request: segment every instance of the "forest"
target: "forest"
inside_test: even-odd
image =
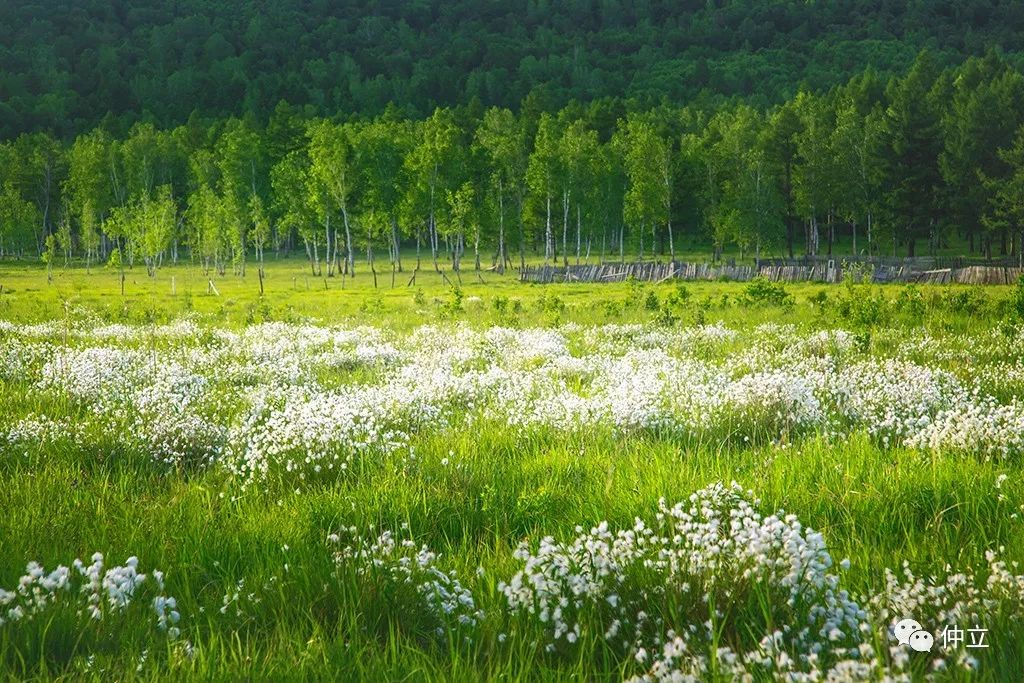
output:
[[[709,106],[736,95],[760,107],[777,104],[805,89],[822,92],[870,66],[887,76],[907,70],[919,50],[930,48],[944,67],[1001,45],[1019,66],[1019,37],[1024,27],[1024,9],[1013,0],[922,1],[908,3],[885,0],[674,0],[569,0],[455,1],[325,0],[176,0],[59,0],[47,3],[16,0],[0,3],[0,139],[46,129],[65,139],[105,121],[121,133],[140,120],[165,128],[183,124],[193,112],[206,119],[251,114],[264,122],[282,99],[327,117],[343,112],[375,117],[393,102],[410,118],[428,117],[435,108],[480,101],[483,105],[516,108],[527,97],[550,112],[576,101],[622,96],[645,107],[663,100]]]
[[[524,103],[519,111],[476,103],[437,109],[425,118],[409,118],[394,106],[375,116],[319,117],[308,108],[279,103],[265,123],[253,116],[206,119],[196,116],[172,129],[138,121],[122,136],[102,124],[66,142],[48,133],[26,133],[0,145],[0,242],[4,254],[59,263],[82,257],[86,265],[144,263],[151,274],[163,263],[188,257],[210,269],[243,273],[248,259],[262,264],[266,251],[305,250],[314,274],[351,273],[358,252],[371,264],[383,257],[400,272],[412,257],[460,270],[464,256],[477,268],[520,265],[533,256],[560,263],[585,259],[680,258],[683,244],[709,244],[716,259],[727,246],[750,258],[839,253],[894,256],[934,254],[953,245],[983,258],[1020,257],[1024,207],[1024,76],[999,52],[995,50],[944,69],[932,53],[922,51],[905,73],[886,79],[871,68],[823,94],[802,90],[782,104],[763,109],[740,102],[709,108],[665,104],[633,110],[622,98],[571,103],[552,114]]]

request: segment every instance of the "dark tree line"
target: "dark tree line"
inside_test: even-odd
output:
[[[66,143],[46,133],[28,133],[0,145],[0,249],[5,254],[43,256],[50,264],[74,260],[145,265],[151,274],[164,262],[189,258],[214,271],[244,273],[248,262],[262,266],[266,252],[304,249],[315,274],[354,275],[357,259],[376,276],[381,259],[397,271],[421,267],[460,270],[469,258],[473,268],[517,266],[534,253],[559,264],[628,258],[686,258],[684,245],[711,244],[717,255],[728,246],[747,256],[839,253],[906,255],[932,254],[954,242],[984,256],[1021,255],[1024,198],[1024,77],[1000,52],[993,51],[948,69],[923,51],[904,74],[886,79],[870,69],[823,94],[803,90],[779,105],[760,109],[744,103],[636,108],[617,98],[571,103],[553,114],[524,102],[519,111],[477,104],[437,109],[425,118],[408,118],[395,106],[374,117],[322,118],[313,109],[280,103],[264,124],[255,118],[191,119],[171,129],[138,122],[123,136],[102,124]]]
[[[1024,28],[1024,6],[1012,0],[919,0],[912,3],[889,0],[641,0],[511,0],[500,2],[477,0],[315,0],[53,0],[49,2],[9,0],[0,4],[0,138],[46,129],[65,139],[103,122],[121,136],[138,120],[166,128],[183,124],[193,112],[212,119],[249,114],[266,121],[279,100],[312,107],[315,114],[329,117],[339,110],[374,117],[395,101],[409,118],[427,117],[435,108],[480,101],[485,106],[517,107],[527,97],[550,112],[576,101],[623,96],[646,108],[663,100],[713,106],[724,97],[739,96],[759,107],[778,104],[803,88],[818,92],[845,81],[868,64],[887,76],[907,70],[918,50],[929,48],[944,67],[996,45],[1017,51]]]

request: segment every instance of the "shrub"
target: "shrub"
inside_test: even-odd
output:
[[[1014,315],[1018,318],[1024,320],[1024,275],[1021,275],[1012,294],[1010,299],[1011,309]]]
[[[887,319],[889,311],[886,301],[881,294],[871,294],[865,289],[850,287],[845,296],[840,299],[837,305],[837,310],[842,317],[855,324],[866,327],[873,327],[879,325]]]
[[[983,291],[978,287],[969,287],[965,288],[957,287],[950,290],[943,295],[942,300],[943,305],[949,310],[958,313],[977,313],[986,308],[989,302]]]
[[[687,301],[690,298],[691,294],[689,289],[685,282],[680,281],[676,286],[674,294],[678,301],[683,302]]]
[[[635,278],[635,276],[630,275],[626,280],[628,287],[627,301],[633,304],[639,305],[643,302],[645,289],[644,284]]]
[[[557,313],[564,311],[565,305],[559,296],[552,294],[544,293],[536,300],[536,306],[540,312]]]
[[[655,324],[664,327],[671,327],[677,324],[679,317],[667,306],[660,308],[654,319]]]
[[[453,286],[450,300],[441,305],[441,310],[442,314],[448,316],[452,316],[463,311],[463,306],[464,294],[460,286]]]
[[[771,305],[786,306],[793,304],[793,297],[787,291],[782,283],[774,282],[763,277],[759,276],[749,282],[744,291],[744,296],[748,304],[757,305]]]
[[[896,309],[905,313],[915,319],[923,316],[926,309],[926,305],[923,294],[917,286],[913,284],[906,284],[899,292],[894,301]]]

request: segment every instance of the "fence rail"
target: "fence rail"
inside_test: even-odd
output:
[[[748,281],[759,275],[773,281],[834,283],[843,281],[844,271],[853,271],[858,279],[880,283],[910,283],[937,284],[956,283],[982,285],[996,285],[1014,284],[1024,273],[1024,268],[1008,265],[971,265],[937,268],[933,259],[910,259],[875,262],[865,261],[853,262],[836,259],[792,260],[761,260],[760,266],[679,262],[645,262],[556,266],[552,265],[530,266],[520,270],[520,281],[546,284],[568,282],[615,282],[630,279],[652,282],[674,279],[693,281]]]

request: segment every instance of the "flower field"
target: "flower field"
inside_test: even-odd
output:
[[[1024,450],[1024,327],[1010,323],[942,330],[927,326],[765,322],[565,321],[514,325],[449,319],[406,326],[305,321],[222,325],[193,314],[159,323],[113,323],[79,309],[58,320],[0,323],[0,667],[13,678],[318,678],[339,671],[363,679],[819,680],[1019,680],[1024,673],[1024,488],[1019,469]],[[918,652],[894,639],[895,624],[909,617],[924,625],[937,640],[930,652]],[[942,641],[946,626],[986,633],[985,643]]]

